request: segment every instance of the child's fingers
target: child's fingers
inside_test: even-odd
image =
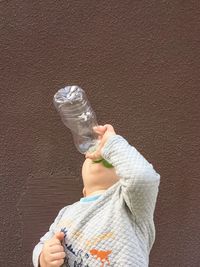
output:
[[[99,150],[92,153],[88,153],[88,151],[85,156],[85,157],[93,160],[97,160],[101,158],[102,158],[99,152]]]
[[[102,135],[98,135],[97,139],[100,140],[102,139]]]
[[[51,253],[51,257],[52,261],[59,260],[63,259],[63,257],[64,259],[66,255],[65,252],[58,252],[54,253]]]
[[[94,125],[93,130],[100,135],[103,135],[105,133],[106,129],[106,127],[101,125],[97,126],[95,126]]]
[[[63,262],[64,264],[64,259],[58,259],[60,260],[55,260],[51,263],[54,265],[51,265],[52,267],[55,266],[53,267],[62,266]]]
[[[111,132],[115,132],[114,127],[110,124],[104,124],[106,125],[102,125],[94,126],[93,129],[94,131],[99,133],[100,134],[104,134],[106,131],[107,130]]]
[[[99,125],[92,127],[97,130],[101,130],[99,131],[105,130],[106,126],[107,125]]]
[[[55,245],[49,248],[49,252],[53,254],[54,253],[60,252],[64,252],[64,249],[62,245]]]
[[[85,155],[85,158],[88,158],[93,159],[94,155],[94,153],[89,153],[88,151]]]
[[[115,132],[114,127],[110,124],[106,124],[103,126],[107,128],[106,129],[110,132]]]
[[[90,151],[86,152],[85,156],[86,158],[95,159],[95,160],[101,158],[101,150],[103,146],[103,143],[100,141],[97,148],[94,152],[88,152]],[[99,140],[103,138],[101,137],[98,138]]]

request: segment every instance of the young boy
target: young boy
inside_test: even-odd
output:
[[[82,168],[82,175],[84,186],[83,193],[84,197],[77,202],[61,209],[47,233],[43,236],[33,250],[33,261],[34,267],[58,267],[63,266],[78,267],[105,267],[109,266],[114,267],[147,267],[149,263],[149,254],[155,239],[155,228],[153,218],[160,180],[160,176],[154,169],[152,165],[132,146],[121,136],[116,134],[113,127],[109,124],[93,128],[99,136],[100,143],[97,150],[92,153],[86,153],[84,162]],[[104,159],[113,165],[111,167],[105,166],[100,159]]]

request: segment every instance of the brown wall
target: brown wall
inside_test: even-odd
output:
[[[0,267],[31,266],[32,249],[46,231],[62,206],[78,201],[81,196],[81,167],[84,157],[75,150],[69,130],[62,124],[52,104],[53,94],[65,84],[77,84],[85,89],[98,118],[99,123],[112,123],[118,134],[122,135],[132,144],[150,161],[161,175],[160,190],[155,215],[157,237],[150,256],[151,267],[198,267],[200,262],[199,221],[200,217],[199,170],[198,158],[199,154],[199,67],[199,29],[198,1],[76,1],[68,0],[62,1],[38,0],[34,1],[8,0],[0,2],[1,25],[0,35],[2,48],[1,53],[1,120],[0,217],[1,226]]]

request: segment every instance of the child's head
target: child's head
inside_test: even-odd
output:
[[[84,186],[84,196],[90,195],[92,193],[96,191],[102,190],[106,190],[114,184],[119,180],[119,175],[118,177],[115,171],[115,168],[107,168],[101,163],[103,162],[95,163],[94,163],[92,159],[86,158],[82,166],[82,175]]]

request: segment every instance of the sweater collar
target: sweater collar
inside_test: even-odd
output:
[[[80,202],[91,202],[96,200],[103,194],[97,194],[99,195],[94,195],[86,197],[84,197],[80,199]]]

